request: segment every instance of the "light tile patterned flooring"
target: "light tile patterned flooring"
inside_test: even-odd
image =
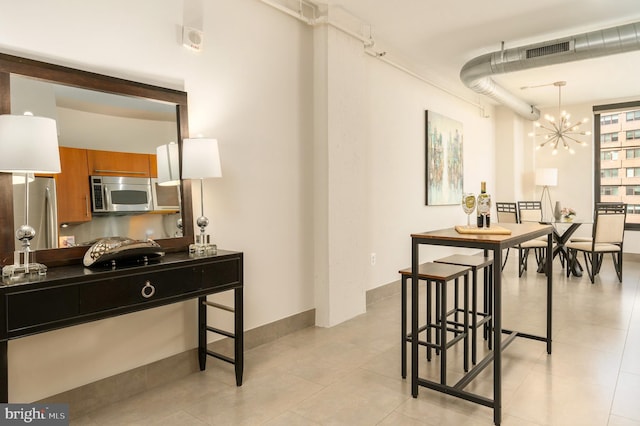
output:
[[[232,366],[209,358],[207,370],[72,420],[71,425],[473,425],[492,425],[492,409],[422,388],[417,399],[410,396],[410,380],[400,378],[400,293],[367,307],[367,313],[333,328],[307,328],[246,352],[246,363],[243,387],[235,387]],[[587,277],[566,279],[557,259],[554,264],[553,353],[547,356],[544,343],[518,338],[503,354],[503,425],[596,425],[625,426],[640,425],[640,264],[638,255],[625,258],[623,285],[618,283],[610,258],[606,258],[600,274],[592,286]],[[516,261],[513,254],[503,274],[504,327],[539,334],[544,334],[545,296],[545,276],[528,270],[521,280],[517,278]],[[468,389],[491,397],[490,367]],[[437,362],[428,363],[421,357],[420,376],[433,376]],[[451,362],[450,379],[454,380],[461,375],[459,363]],[[460,352],[456,346],[450,350],[452,354]],[[530,255],[530,268],[536,262]]]

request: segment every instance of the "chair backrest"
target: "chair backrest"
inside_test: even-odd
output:
[[[518,223],[518,220],[516,203],[512,202],[496,202],[497,215],[498,223]]]
[[[518,206],[519,216],[520,222],[540,222],[542,219],[542,206],[540,201],[518,201]]]
[[[593,244],[602,243],[619,244],[621,246],[624,238],[625,223],[626,219],[627,205],[623,203],[597,203],[595,208],[593,234]]]
[[[626,211],[627,207],[626,203],[596,203],[595,207],[595,211],[597,212],[618,213],[622,213]]]

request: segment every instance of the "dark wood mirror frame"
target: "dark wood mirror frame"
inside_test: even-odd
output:
[[[11,114],[10,79],[11,73],[46,81],[102,92],[142,98],[175,104],[176,108],[178,141],[181,153],[182,141],[188,134],[187,94],[183,92],[72,68],[11,55],[0,53],[0,114]],[[15,227],[13,219],[13,192],[11,174],[0,173],[0,265],[13,264],[13,254],[16,242],[15,237]],[[182,180],[182,197],[183,237],[160,239],[156,241],[167,251],[185,250],[193,240],[194,231],[192,217],[191,182]],[[48,266],[55,266],[76,263],[83,257],[88,247],[76,247],[41,250],[37,250],[37,261]]]

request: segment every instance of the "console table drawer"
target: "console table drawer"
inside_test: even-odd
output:
[[[152,273],[140,274],[81,285],[79,289],[79,314],[92,313],[159,301],[163,299],[178,297],[182,295],[194,292],[198,288],[199,268],[188,267]]]
[[[235,284],[241,282],[241,270],[240,261],[236,259],[233,259],[204,265],[202,269],[201,288],[206,289],[220,287]]]
[[[9,332],[37,325],[49,324],[78,315],[78,296],[77,287],[73,286],[58,287],[33,291],[19,292],[6,295],[7,317],[7,328]]]

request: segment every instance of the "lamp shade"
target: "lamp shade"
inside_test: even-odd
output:
[[[217,139],[201,138],[195,138],[193,139],[184,139],[182,150],[182,177],[185,179],[201,179],[218,177],[222,177],[218,144]]]
[[[555,168],[542,168],[536,169],[535,180],[535,184],[538,186],[557,186],[558,180],[558,170]]]
[[[14,173],[60,173],[61,169],[55,120],[49,118],[23,115],[0,115],[0,171]]]
[[[158,185],[165,186],[176,186],[180,184],[179,161],[179,146],[174,142],[170,142],[169,144],[158,146],[156,149],[157,155],[156,159],[157,159]]]

